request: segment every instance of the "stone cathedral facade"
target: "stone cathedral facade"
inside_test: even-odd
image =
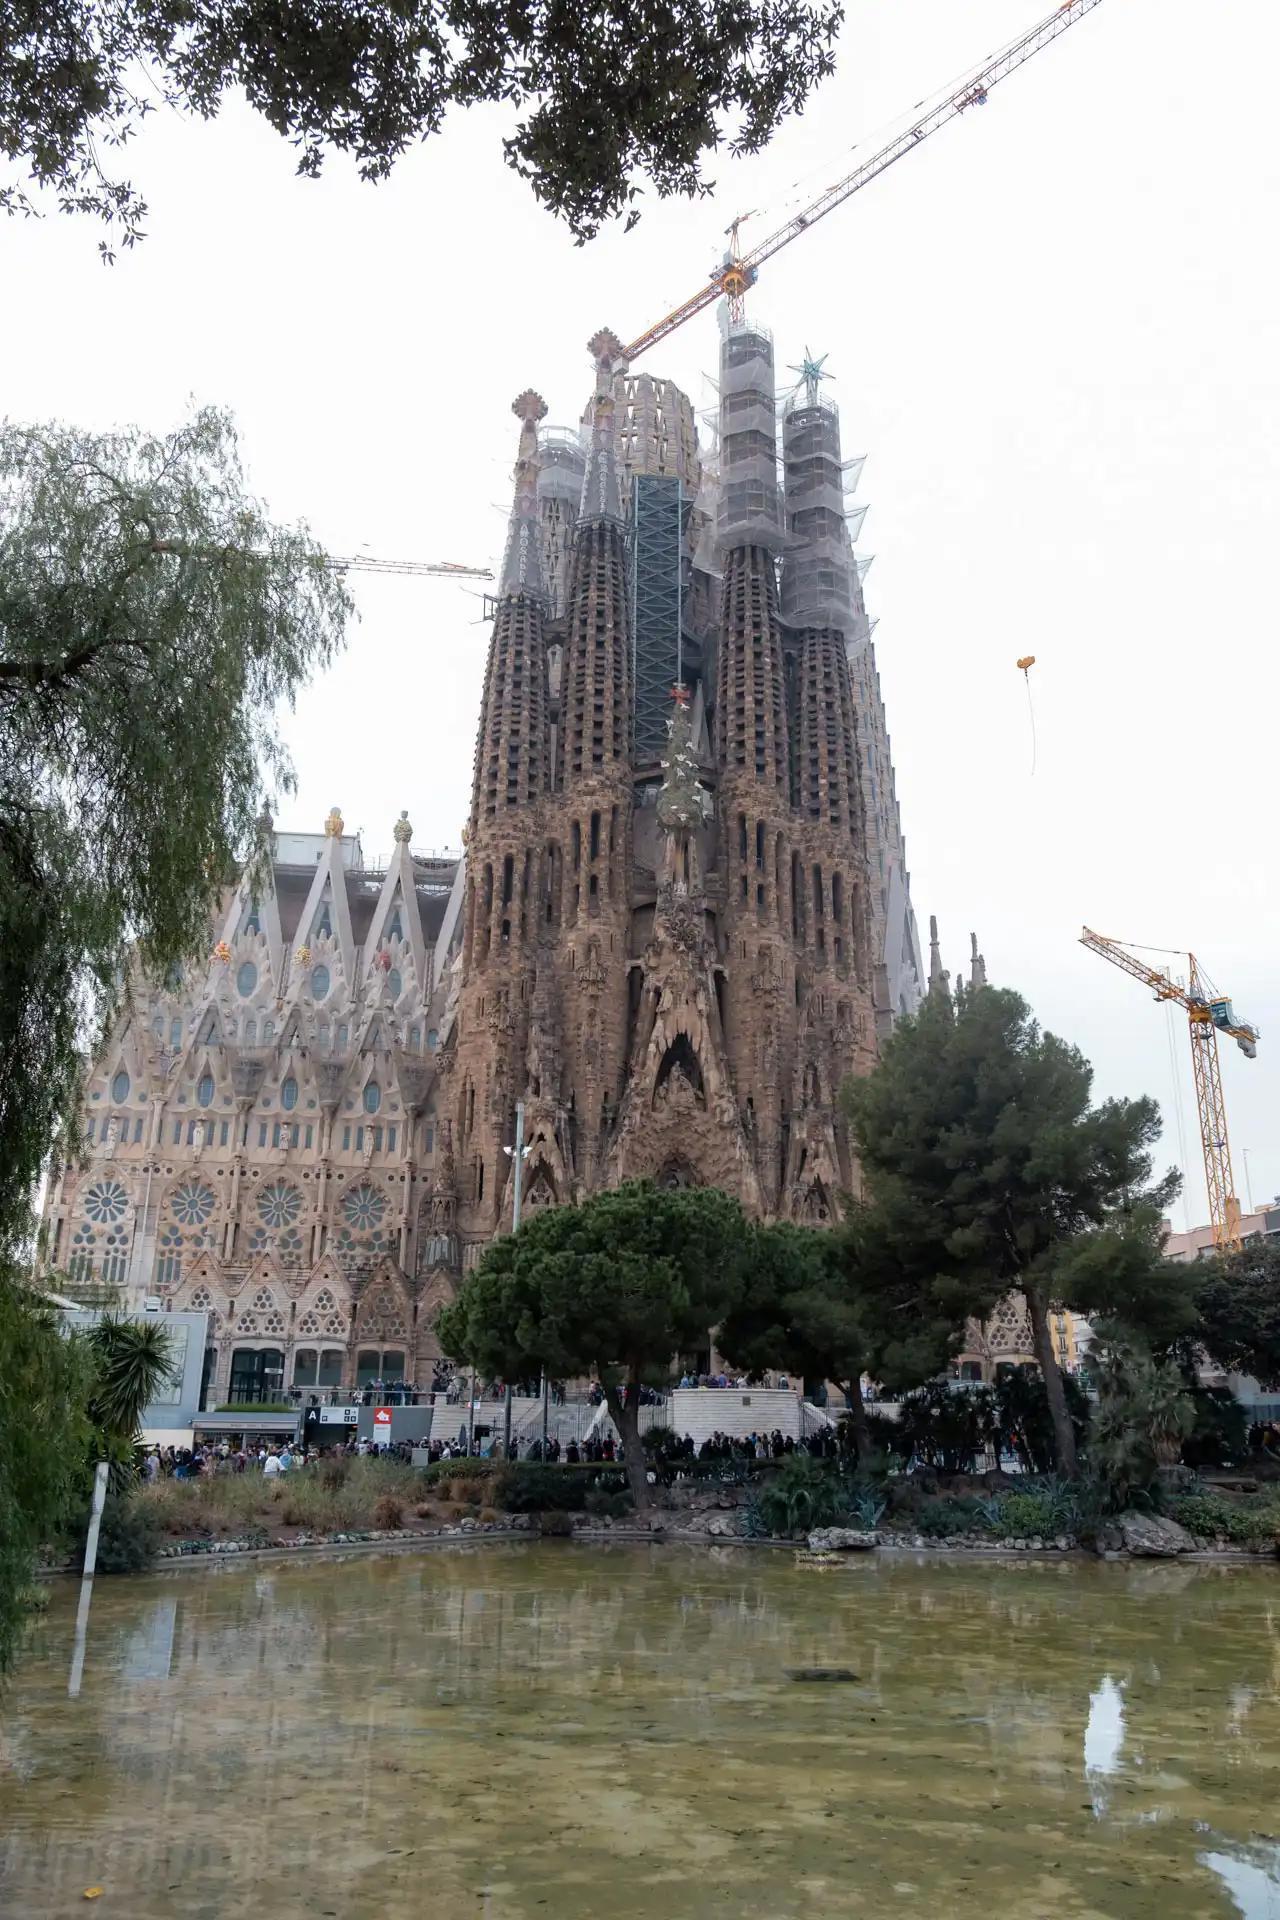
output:
[[[275,833],[270,881],[229,890],[208,959],[163,983],[141,980],[87,1087],[84,1159],[55,1173],[46,1205],[47,1261],[75,1276],[209,1315],[208,1404],[269,1398],[283,1387],[430,1379],[436,1310],[511,1214],[516,1103],[525,1104],[524,1208],[558,1205],[635,1176],[727,1188],[753,1216],[827,1223],[858,1178],[837,1096],[846,1077],[867,1072],[894,1017],[917,1003],[923,983],[883,708],[846,503],[851,468],[814,362],[779,410],[770,337],[744,326],[721,340],[718,421],[700,448],[690,401],[669,382],[629,372],[613,334],[593,338],[594,390],[580,430],[546,430],[540,396],[522,393],[511,521],[494,603],[464,857],[417,856],[402,815],[389,862],[371,868],[335,810],[321,835]]]

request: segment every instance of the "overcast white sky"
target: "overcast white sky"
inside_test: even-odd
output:
[[[937,912],[948,965],[958,967],[976,928],[994,980],[1016,986],[1095,1062],[1098,1094],[1152,1092],[1166,1109],[1166,1157],[1185,1160],[1191,1219],[1206,1218],[1185,1027],[1075,941],[1082,922],[1135,941],[1194,949],[1264,1039],[1253,1064],[1227,1046],[1223,1064],[1240,1196],[1280,1193],[1280,989],[1277,985],[1275,517],[1280,460],[1273,74],[1280,68],[1280,13],[1253,3],[1207,9],[1191,0],[1110,0],[1019,74],[766,268],[751,313],[774,330],[780,368],[811,346],[836,374],[846,453],[867,452],[861,549],[877,556],[868,582],[921,932]],[[552,422],[576,419],[591,382],[584,340],[603,323],[629,338],[701,283],[733,212],[762,207],[747,241],[847,168],[847,150],[1039,18],[1046,0],[850,0],[839,74],[757,161],[721,164],[714,201],[651,206],[637,229],[577,249],[500,162],[501,114],[461,117],[375,189],[335,163],[317,185],[294,178],[292,150],[241,107],[207,128],[156,115],[129,153],[152,208],[146,245],[104,271],[89,223],[0,224],[2,405],[12,415],[165,428],[194,396],[235,410],[252,481],[281,518],[305,517],[334,550],[493,564],[500,550],[516,433],[509,402],[529,383],[546,395]],[[301,787],[279,824],[317,830],[336,801],[372,857],[390,850],[392,820],[407,806],[419,846],[457,844],[468,796],[486,639],[479,602],[452,583],[356,579],[361,615],[346,656],[287,722]],[[654,352],[651,366],[700,398],[718,341],[710,313]],[[1020,654],[1033,651],[1039,761],[1034,776]],[[1184,1105],[1185,1159],[1174,1120],[1175,1082]]]

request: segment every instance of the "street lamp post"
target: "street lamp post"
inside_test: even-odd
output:
[[[530,1150],[524,1143],[524,1102],[519,1100],[516,1105],[515,1138],[514,1148],[504,1148],[504,1152],[513,1159],[513,1199],[512,1228],[513,1234],[518,1233],[521,1217],[523,1166]],[[509,1379],[504,1384],[505,1404],[503,1458],[509,1460],[512,1422],[512,1384]]]

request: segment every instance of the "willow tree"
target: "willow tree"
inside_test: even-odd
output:
[[[60,1129],[68,1147],[83,1047],[114,1009],[134,942],[155,969],[207,947],[210,910],[237,862],[253,855],[266,788],[287,788],[290,772],[275,730],[275,711],[340,644],[350,601],[303,528],[279,528],[246,490],[230,416],[206,409],[163,439],[137,431],[95,436],[59,426],[0,426],[0,1252],[17,1238],[43,1158]]]
[[[118,1008],[134,948],[157,970],[208,947],[210,912],[237,862],[254,857],[266,788],[286,789],[290,771],[275,731],[275,711],[340,644],[350,602],[303,528],[278,528],[245,488],[230,417],[204,410],[164,439],[136,431],[96,436],[61,427],[0,426],[0,1296],[0,1428],[41,1396],[41,1448],[57,1453],[84,1412],[83,1379],[59,1363],[58,1337],[13,1280],[31,1227],[30,1201],[49,1152],[76,1153],[75,1113],[83,1059]],[[65,1492],[63,1475],[83,1461],[45,1462],[13,1442],[0,1453],[0,1652],[41,1533]]]

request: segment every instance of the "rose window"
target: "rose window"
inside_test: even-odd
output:
[[[176,1220],[183,1226],[203,1226],[210,1218],[216,1205],[213,1190],[196,1180],[186,1180],[175,1189],[170,1202],[171,1210]]]
[[[282,1181],[274,1181],[260,1192],[258,1199],[258,1208],[260,1216],[267,1226],[275,1230],[283,1229],[296,1221],[301,1210],[302,1196],[298,1189]]]
[[[127,1208],[128,1198],[126,1190],[120,1182],[113,1180],[102,1180],[89,1189],[85,1197],[85,1210],[89,1218],[100,1225],[122,1221]]]
[[[371,1232],[379,1226],[386,1209],[386,1200],[384,1194],[376,1188],[362,1183],[346,1195],[342,1203],[343,1215],[350,1227],[357,1232]]]

